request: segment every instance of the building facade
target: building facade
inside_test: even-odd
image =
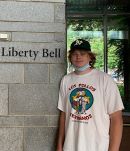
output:
[[[130,20],[129,22],[130,17],[129,0],[124,1],[122,0],[86,0],[82,1],[78,0],[4,0],[0,0],[0,151],[55,151],[58,126],[59,111],[57,109],[58,94],[60,81],[63,75],[66,74],[67,69],[66,64],[67,60],[66,55],[67,51],[66,42],[68,46],[73,38],[77,38],[80,36],[84,36],[81,38],[88,38],[90,41],[95,43],[98,38],[102,38],[101,51],[99,52],[101,69],[108,73],[111,63],[111,48],[109,48],[108,43],[113,47],[117,46],[117,43],[124,47],[118,51],[123,55],[124,67],[123,69],[124,73],[124,90],[125,94],[123,96],[125,107],[125,113],[123,113],[124,123],[124,128],[123,137],[121,145],[121,151],[125,151],[129,148],[130,128],[129,111],[130,113],[130,71],[129,67],[130,63]],[[76,24],[80,26],[75,26],[74,33],[76,35],[69,38],[69,26]],[[66,40],[66,23],[67,21],[68,35],[67,33],[69,44]],[[67,13],[65,13],[65,5],[67,4],[66,9]],[[114,79],[116,75],[114,72]]]

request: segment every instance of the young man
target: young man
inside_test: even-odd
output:
[[[109,75],[94,68],[93,66],[96,60],[95,55],[91,52],[91,48],[89,42],[82,39],[78,39],[72,43],[69,53],[69,59],[71,63],[75,69],[75,71],[63,77],[60,88],[59,95],[58,109],[60,110],[59,134],[58,138],[57,151],[119,151],[120,142],[121,142],[123,122],[122,121],[122,112],[123,106],[119,92],[115,82],[113,80]]]

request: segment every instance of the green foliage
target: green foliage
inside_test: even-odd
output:
[[[108,47],[108,51],[109,49],[108,54],[108,59],[109,57],[108,64],[110,69],[116,68],[117,70],[115,71],[119,74],[117,75],[120,75],[124,76],[124,59],[125,47],[127,47],[128,43],[127,44],[127,40],[123,39],[125,40],[121,40],[115,39],[113,40],[112,38],[110,41],[109,39]]]
[[[118,84],[118,87],[122,98],[123,100],[124,94],[124,85],[122,84]]]
[[[89,31],[92,33],[94,33],[94,31],[102,31],[103,28],[102,21],[98,19],[88,19],[86,20],[78,19],[76,20],[68,20],[67,23],[67,28],[68,26],[67,33],[68,33],[67,38],[67,50],[71,49],[70,48],[71,43],[75,40],[79,38],[83,38],[89,41],[92,47],[92,51],[97,55],[97,60],[95,66],[96,68],[103,69],[104,63],[104,55],[103,40],[103,36],[96,37],[88,35],[85,34],[85,31]],[[117,69],[118,75],[123,75],[124,65],[124,56],[123,58],[124,52],[124,48],[121,46],[125,46],[123,44],[123,40],[111,39],[112,40],[108,40],[108,67],[110,70],[115,69]],[[114,29],[114,31],[120,29],[119,26],[118,26],[114,28],[113,26],[108,28],[110,30]],[[121,22],[122,20],[122,18],[117,18],[117,22]],[[114,21],[111,18],[110,22]]]
[[[117,68],[118,64],[117,66],[118,59],[118,55],[117,57],[115,50],[116,52],[116,47],[113,45],[109,47],[109,44],[108,47],[108,68],[110,69]]]
[[[102,20],[96,19],[86,19],[88,20],[79,19],[71,20],[73,19],[68,19],[67,22],[67,27],[74,31],[80,31],[84,30],[91,31],[98,31],[103,29]]]
[[[71,43],[75,40],[79,38],[83,38],[89,41],[91,45],[92,53],[93,51],[96,55],[97,60],[95,66],[97,68],[103,70],[104,63],[103,58],[103,37],[100,37],[94,38],[84,34],[86,30],[87,31],[100,31],[101,29],[101,22],[96,20],[90,19],[88,20],[68,20],[67,25],[68,29],[67,30],[67,50],[71,49],[70,48]],[[82,35],[81,33],[82,31]]]

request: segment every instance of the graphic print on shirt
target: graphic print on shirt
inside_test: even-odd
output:
[[[81,114],[85,114],[88,109],[92,106],[93,102],[93,96],[91,92],[87,89],[83,88],[77,88],[73,90],[70,95],[70,100],[72,108],[76,110],[76,113]]]
[[[89,113],[86,112],[92,107],[94,100],[93,96],[89,89],[85,88],[77,87],[79,88],[75,88],[71,91],[70,96],[70,101],[72,109],[70,114],[70,118],[71,116],[74,120],[75,121],[88,121],[91,117],[92,119],[92,115]]]

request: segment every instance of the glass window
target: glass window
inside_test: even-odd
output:
[[[127,16],[121,16],[117,15],[115,16],[108,16],[107,25],[107,36],[108,54],[108,72],[116,82],[118,86],[121,96],[125,106],[125,111],[130,111],[129,101],[125,101],[129,98],[126,94],[127,92],[127,88],[125,91],[125,85],[128,85],[128,81],[127,76],[125,76],[129,70],[127,70],[126,72],[125,67],[127,64],[126,59],[127,61],[128,57],[126,54],[128,53],[128,43],[129,25],[129,17]]]
[[[95,66],[97,68],[103,71],[107,71],[109,75],[110,74],[117,84],[123,101],[125,106],[125,110],[126,112],[130,112],[130,81],[130,71],[129,67],[130,63],[128,56],[130,57],[129,47],[130,35],[130,16],[113,15],[107,15],[105,16],[101,16],[96,18],[91,16],[91,18],[89,17],[77,19],[72,18],[68,18],[67,23],[67,50],[69,50],[70,46],[70,45],[75,39],[79,38],[83,38],[89,41],[92,47],[92,51],[96,53],[97,55],[97,60]],[[73,69],[69,63],[68,64],[68,72],[72,71]],[[105,42],[107,46],[103,46]],[[105,34],[105,27],[106,29],[106,33],[108,34]],[[106,70],[104,69],[107,68]]]
[[[97,55],[97,60],[95,66],[97,68],[101,70],[103,70],[104,66],[104,62],[103,55],[104,57],[103,46],[104,48],[103,39],[103,30],[102,32],[103,27],[103,23],[102,19],[93,19],[77,20],[73,20],[69,19],[67,23],[68,24],[67,33],[67,50],[71,49],[70,48],[71,43],[76,39],[78,38],[82,38],[88,40],[90,43],[92,47],[91,48],[93,52]],[[70,66],[69,64],[68,67],[68,72],[72,71],[74,69],[70,68]]]

